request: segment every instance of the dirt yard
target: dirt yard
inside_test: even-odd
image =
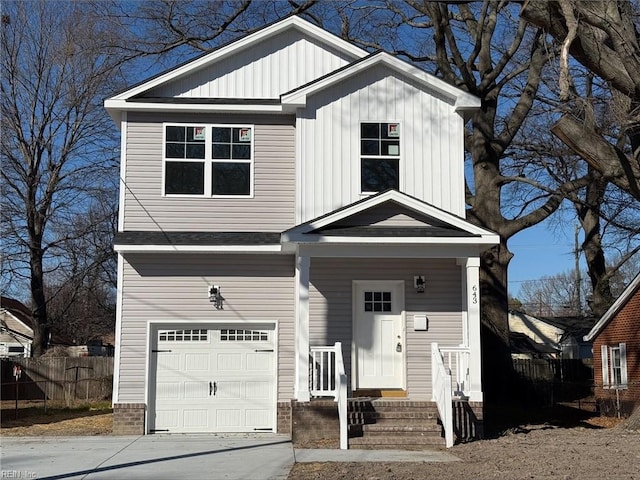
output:
[[[640,479],[640,430],[629,430],[625,421],[596,417],[585,417],[570,421],[538,422],[512,427],[489,439],[455,446],[447,451],[460,458],[461,462],[447,463],[320,463],[295,464],[287,480],[313,480],[336,479],[360,480],[463,479],[475,480],[494,479],[517,480],[523,479],[564,480]],[[50,405],[46,413],[41,405],[22,404],[16,419],[12,402],[2,402],[0,436],[110,435],[112,430],[112,415],[108,404],[79,405],[72,408]]]
[[[463,461],[448,463],[329,463],[295,464],[287,480],[345,479],[352,480],[469,479],[477,480],[492,479],[518,480],[523,479],[560,479],[565,480],[640,479],[640,432],[628,430],[615,422],[598,419],[593,419],[578,426],[562,427],[547,425],[536,425],[514,428],[495,438],[455,446],[447,451]]]

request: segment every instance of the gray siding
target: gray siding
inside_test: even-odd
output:
[[[293,118],[280,116],[202,115],[168,115],[129,113],[126,135],[126,183],[124,205],[124,230],[209,231],[282,231],[294,225],[295,195],[295,130]],[[254,198],[162,197],[163,165],[163,122],[191,122],[200,123],[255,124],[254,137]]]
[[[278,343],[278,398],[283,401],[292,398],[294,375],[294,259],[290,256],[272,255],[136,254],[127,256],[124,263],[124,276],[122,308],[122,336],[118,340],[121,348],[120,367],[119,402],[144,402],[146,385],[147,327],[149,322],[191,321],[195,323],[234,321],[256,322],[278,321],[279,334]],[[216,310],[207,298],[207,286],[214,283],[220,285],[224,301],[224,310]]]
[[[432,341],[448,346],[461,344],[463,340],[462,319],[462,273],[455,259],[374,259],[314,258],[311,262],[310,313],[310,345],[331,345],[337,341],[343,342],[343,351],[347,375],[351,380],[352,300],[352,280],[405,280],[405,304],[407,363],[406,369],[408,395],[414,399],[431,399],[431,359],[430,345]],[[429,321],[429,331],[413,331],[413,314],[427,314]],[[427,284],[425,293],[417,293],[413,286],[413,277],[418,274],[425,275]]]

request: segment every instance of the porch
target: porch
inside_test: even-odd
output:
[[[343,449],[351,448],[380,449],[390,448],[412,450],[439,447],[451,447],[454,442],[482,437],[482,403],[470,401],[464,390],[469,384],[469,366],[470,352],[468,348],[439,346],[436,342],[431,345],[433,359],[431,372],[433,395],[432,400],[416,400],[406,396],[406,392],[378,390],[349,392],[344,365],[341,342],[329,346],[315,346],[310,348],[309,361],[309,384],[310,400],[306,402],[292,401],[292,435],[294,442],[311,443],[317,442],[326,447],[327,443],[339,446]]]

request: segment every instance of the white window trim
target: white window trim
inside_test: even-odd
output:
[[[254,198],[254,186],[255,180],[254,175],[255,153],[255,125],[251,124],[238,124],[198,123],[164,122],[162,128],[162,174],[161,185],[163,197],[172,198],[210,198],[241,199]],[[205,127],[205,154],[203,159],[190,159],[166,158],[166,131],[168,126],[191,127]],[[204,163],[204,194],[176,194],[166,193],[165,189],[166,183],[166,162],[181,162]],[[250,153],[251,151],[250,159],[212,159],[212,129],[216,127],[225,128],[247,128],[251,129]],[[212,182],[213,163],[228,163],[248,163],[250,166],[250,183],[248,195],[214,195],[212,192],[213,187]]]
[[[628,388],[628,381],[626,355],[626,343],[618,343],[620,344],[604,345],[601,346],[601,358],[603,382],[603,389],[617,389],[619,390]],[[615,377],[613,369],[613,350],[619,349],[620,353],[620,362],[621,380],[620,384],[615,384],[614,381]]]
[[[362,191],[362,161],[364,158],[369,159],[383,160],[392,159],[397,159],[399,163],[399,167],[398,190],[403,191],[402,161],[403,131],[402,125],[400,121],[392,120],[380,121],[382,120],[365,120],[358,123],[358,149],[359,167],[357,180],[358,184],[357,191],[359,191],[361,196],[369,196],[380,192],[377,191]],[[382,123],[391,124],[395,123],[399,125],[400,134],[398,138],[399,144],[399,151],[398,155],[391,156],[377,155],[363,155],[361,147],[362,137],[362,133],[361,131],[362,125],[368,123],[381,125]]]

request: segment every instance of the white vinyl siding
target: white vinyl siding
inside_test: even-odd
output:
[[[319,92],[307,99],[307,107],[300,112],[297,125],[300,148],[299,179],[300,223],[361,199],[360,142],[360,124],[374,120],[399,122],[401,126],[401,151],[400,186],[402,191],[464,218],[464,151],[463,147],[464,121],[451,104],[434,95],[419,89],[387,68],[379,66],[357,75],[337,86]]]
[[[120,341],[120,372],[118,402],[144,402],[147,382],[146,361],[148,350],[148,322],[190,322],[186,328],[194,329],[200,323],[239,321],[249,323],[278,322],[278,386],[279,400],[289,400],[293,394],[294,362],[294,260],[292,256],[273,255],[131,254],[124,259],[121,335]],[[217,310],[208,300],[207,286],[214,283],[221,286],[225,298],[223,310]]]
[[[463,341],[461,291],[461,272],[454,259],[381,259],[311,258],[311,268],[309,312],[310,318],[310,345],[332,345],[337,341],[343,342],[343,352],[348,378],[351,379],[352,293],[352,280],[405,280],[405,307],[407,392],[411,399],[431,400],[431,369],[430,342],[437,342],[443,345],[460,345]],[[417,314],[426,314],[429,319],[429,331],[413,331],[413,317]],[[413,277],[417,274],[426,274],[426,293],[417,293],[413,285]]]
[[[252,46],[250,50],[223,59],[208,67],[150,91],[145,95],[151,97],[218,98],[241,98],[245,99],[278,98],[283,94],[341,67],[356,59],[328,48],[297,29],[282,33]]]
[[[127,134],[126,186],[124,196],[124,230],[156,231],[160,229],[167,231],[263,231],[280,232],[294,225],[295,200],[295,136],[292,117],[273,116],[195,115],[165,115],[161,117],[153,114],[130,113]],[[183,196],[163,196],[163,126],[164,122],[181,123],[254,125],[253,175],[254,183],[252,198],[211,198]]]

